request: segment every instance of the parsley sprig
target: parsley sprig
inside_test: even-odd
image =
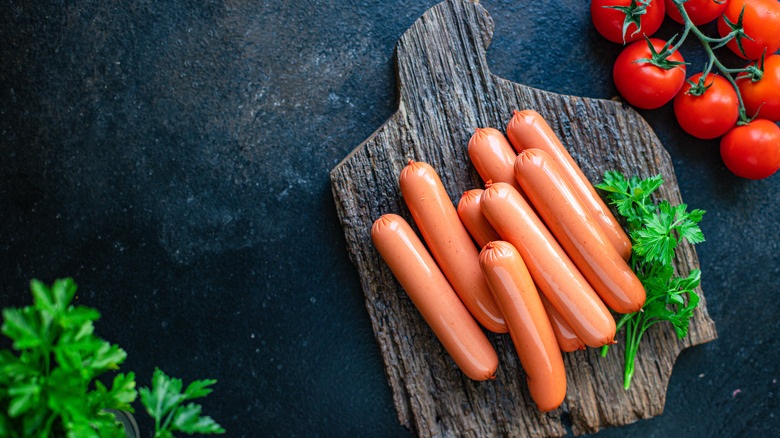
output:
[[[156,431],[153,438],[172,438],[174,430],[191,434],[196,433],[205,434],[226,432],[213,419],[207,416],[201,416],[201,406],[193,403],[182,405],[185,401],[206,396],[213,391],[207,387],[217,382],[214,380],[193,381],[182,393],[182,380],[168,377],[162,370],[156,369],[153,376],[151,389],[143,388],[139,390],[142,402],[149,414],[154,418]]]
[[[94,322],[101,317],[96,309],[71,304],[78,288],[73,279],[57,279],[50,287],[35,279],[30,283],[34,304],[21,308],[7,308],[2,311],[3,321],[0,332],[12,341],[12,350],[0,349],[0,436],[12,438],[29,437],[40,438],[57,437],[80,438],[124,438],[126,434],[122,425],[110,410],[134,411],[131,405],[137,398],[135,376],[132,372],[116,374],[108,387],[97,378],[108,372],[117,370],[128,354],[122,349],[94,335]],[[180,405],[185,401],[207,395],[214,380],[195,381],[181,394],[182,383],[157,370],[153,377],[151,389],[140,388],[141,402],[155,421],[155,438],[171,438],[174,431],[189,433],[223,433],[223,429],[210,418],[200,415],[201,407],[191,403],[186,406]]]
[[[645,288],[647,298],[643,308],[638,312],[623,315],[617,323],[617,329],[626,328],[626,343],[624,388],[628,389],[633,376],[635,358],[642,335],[651,326],[662,321],[669,321],[680,339],[688,334],[689,321],[699,301],[699,296],[693,291],[700,285],[701,271],[695,268],[685,277],[675,276],[673,262],[679,245],[684,239],[693,244],[704,242],[704,237],[698,225],[705,211],[697,209],[688,212],[686,203],[674,207],[666,201],[655,204],[651,196],[664,182],[660,175],[641,180],[635,176],[628,179],[618,172],[607,171],[602,183],[594,186],[606,192],[608,199],[626,219],[633,248],[630,264]],[[608,347],[604,345],[601,352],[602,356],[606,355]]]

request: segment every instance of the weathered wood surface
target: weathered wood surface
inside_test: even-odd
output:
[[[475,128],[491,126],[503,131],[514,109],[534,108],[546,118],[591,181],[597,181],[606,169],[644,177],[661,173],[666,180],[659,195],[676,203],[682,202],[670,158],[649,126],[635,111],[618,102],[559,95],[510,82],[490,74],[484,55],[493,33],[493,20],[480,5],[460,0],[449,0],[436,5],[415,22],[396,44],[399,109],[385,124],[330,172],[336,207],[346,235],[350,256],[359,273],[374,332],[382,353],[400,422],[421,436],[560,436],[566,434],[563,417],[569,415],[573,434],[591,433],[608,426],[622,425],[662,413],[667,383],[676,357],[683,348],[712,340],[717,336],[703,299],[691,322],[689,336],[680,342],[669,325],[657,324],[645,335],[640,348],[631,390],[622,390],[623,354],[621,343],[603,359],[595,349],[565,354],[568,382],[567,397],[562,407],[546,415],[537,411],[527,392],[525,376],[508,335],[488,334],[501,359],[495,381],[475,382],[465,377],[446,353],[375,250],[370,239],[370,226],[381,214],[395,212],[414,224],[398,189],[398,177],[408,158],[427,162],[437,170],[454,203],[465,190],[483,186],[468,158],[466,145]],[[677,269],[683,274],[700,265],[693,247],[685,245]]]

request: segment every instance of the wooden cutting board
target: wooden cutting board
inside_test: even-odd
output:
[[[658,194],[676,205],[682,201],[670,157],[648,125],[633,109],[619,102],[555,94],[500,79],[489,72],[485,54],[493,33],[493,20],[480,5],[462,0],[447,0],[430,9],[401,37],[396,46],[399,101],[398,111],[331,171],[332,190],[351,258],[360,276],[366,303],[401,423],[420,436],[560,436],[568,433],[564,424],[570,423],[573,434],[591,433],[605,427],[622,425],[662,413],[666,389],[674,361],[683,348],[713,340],[717,336],[703,297],[691,323],[688,338],[678,340],[669,324],[656,324],[645,334],[640,347],[631,389],[623,390],[623,332],[616,337],[619,342],[604,359],[596,349],[563,354],[569,383],[564,406],[550,413],[539,413],[527,392],[525,376],[508,334],[487,333],[500,359],[496,380],[484,382],[469,381],[457,368],[379,256],[370,239],[371,223],[383,213],[398,213],[414,224],[399,191],[398,178],[408,159],[427,162],[437,170],[454,204],[464,191],[484,185],[467,157],[467,143],[476,127],[494,127],[503,131],[514,109],[532,108],[543,115],[593,183],[599,181],[605,170],[615,170],[642,178],[661,173],[666,181]],[[694,248],[685,244],[677,268],[682,274],[700,266]]]

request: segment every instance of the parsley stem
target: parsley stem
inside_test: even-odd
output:
[[[650,321],[646,321],[642,330],[643,332],[649,328],[651,326],[661,321],[660,319],[654,319]]]
[[[170,410],[170,411],[166,417],[162,427],[162,430],[168,430],[169,427],[174,415],[178,409],[178,408],[174,407],[174,408]]]
[[[627,339],[626,354],[625,358],[626,362],[626,371],[624,377],[624,389],[629,389],[634,373],[636,356],[641,338],[646,329],[644,315],[640,313],[635,320],[631,320],[628,328],[627,329]]]
[[[636,313],[625,314],[619,319],[616,325],[616,333],[628,322],[639,312],[634,312]],[[609,344],[608,344],[601,347],[600,351],[601,357],[605,357],[609,348]]]
[[[628,324],[626,330],[626,343],[625,362],[624,385],[624,389],[628,389],[630,386],[630,382],[633,376],[634,370],[634,361],[636,353],[635,342],[634,344],[635,335],[636,321],[632,320]]]
[[[623,315],[616,326],[617,329],[619,329],[635,316],[638,312],[633,312],[635,313],[625,314]]]
[[[642,307],[646,306],[651,303],[660,298],[660,296],[659,295],[655,295],[646,299],[645,305]]]
[[[646,214],[650,214],[651,213],[647,208],[644,203],[640,203],[635,201],[636,204],[641,208],[642,212]]]
[[[155,422],[155,431],[154,438],[158,438],[161,436],[160,433],[160,418],[159,414],[157,415],[153,415]],[[161,398],[157,400],[157,405],[155,410],[155,414],[161,412],[162,408],[162,400]]]
[[[45,424],[43,431],[44,431],[44,436],[51,436],[51,430],[54,422],[57,418],[58,416],[57,412],[52,412],[48,417]]]

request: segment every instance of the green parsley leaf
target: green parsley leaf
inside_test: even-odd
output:
[[[179,407],[174,416],[172,424],[172,430],[178,430],[189,434],[198,433],[203,434],[224,433],[224,430],[210,417],[200,415],[202,409],[200,405],[191,403],[186,406]]]
[[[197,380],[191,383],[183,393],[182,390],[182,380],[169,377],[160,369],[155,369],[152,380],[152,388],[140,388],[139,391],[142,403],[150,415],[155,421],[155,438],[164,438],[173,437],[172,432],[178,431],[190,434],[194,433],[209,434],[226,432],[213,419],[207,416],[201,416],[202,406],[192,403],[185,406],[181,404],[186,400],[204,397],[212,391],[206,387],[216,383],[216,380]]]
[[[2,326],[2,333],[14,341],[13,346],[16,350],[21,350],[38,347],[45,343],[45,336],[34,309],[29,307],[22,309],[3,309],[4,324]]]
[[[212,392],[212,389],[206,388],[216,383],[216,380],[210,379],[205,380],[197,380],[191,383],[187,388],[184,393],[185,400],[187,400],[204,397]]]
[[[134,373],[131,372],[127,374],[119,374],[115,376],[110,390],[100,381],[95,381],[95,388],[93,400],[94,404],[101,406],[105,409],[113,409],[133,412],[133,408],[129,405],[136,399],[137,393],[134,386],[136,386]]]
[[[36,379],[32,379],[30,382],[19,382],[15,385],[8,388],[8,394],[10,397],[10,401],[8,409],[8,413],[11,418],[18,417],[33,408],[39,402],[40,398],[41,388]]]
[[[181,381],[177,379],[172,379],[163,373],[160,369],[156,369],[153,375],[152,382],[152,389],[144,388],[139,389],[142,403],[150,415],[158,421],[164,417],[177,405],[185,398],[179,392],[181,389]]]

